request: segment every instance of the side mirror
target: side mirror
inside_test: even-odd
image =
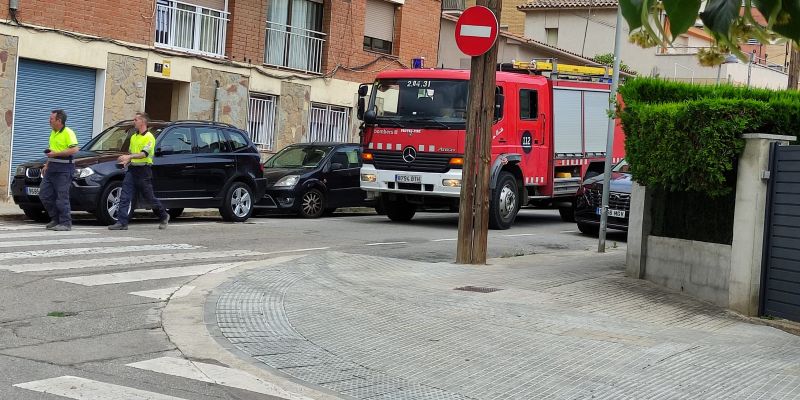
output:
[[[363,121],[364,119],[366,99],[364,97],[360,97],[358,98],[357,107],[357,117],[358,119]]]
[[[343,164],[339,163],[331,163],[331,170],[339,170],[343,169]]]
[[[173,146],[170,146],[166,145],[156,149],[155,156],[160,156],[169,155],[174,153],[174,149]]]
[[[494,118],[495,120],[499,120],[503,118],[504,110],[504,95],[501,93],[496,93],[495,95],[494,114]]]
[[[358,93],[359,97],[363,97],[367,95],[368,91],[368,84],[362,84],[359,86]]]
[[[364,114],[364,119],[363,119],[366,124],[373,124],[376,122],[377,114],[376,110],[373,108],[374,109],[367,110]]]

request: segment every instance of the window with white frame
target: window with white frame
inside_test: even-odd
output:
[[[322,32],[323,24],[323,5],[321,0],[271,0],[267,16],[265,64],[273,65],[315,73],[320,73],[322,68],[322,59],[325,34]]]
[[[277,97],[274,96],[251,93],[249,100],[248,121],[248,131],[253,142],[261,148],[267,150],[273,150],[274,143],[276,104]]]
[[[350,108],[316,103],[312,103],[309,129],[308,142],[347,142],[349,135],[348,125],[349,126]]]

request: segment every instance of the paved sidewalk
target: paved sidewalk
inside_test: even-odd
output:
[[[800,398],[800,338],[776,329],[749,323],[714,306],[623,276],[624,250],[615,248],[603,256],[592,252],[567,252],[492,260],[489,266],[467,266],[439,263],[425,263],[333,252],[310,255],[249,270],[223,284],[207,299],[205,322],[217,340],[268,370],[327,393],[334,392],[345,398],[374,399],[772,399]]]

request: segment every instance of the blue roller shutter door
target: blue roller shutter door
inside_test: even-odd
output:
[[[81,146],[92,138],[96,82],[96,70],[65,65],[24,59],[20,59],[17,80],[17,91],[15,100],[11,174],[15,171],[18,164],[43,157],[42,151],[47,147],[50,130],[49,121],[50,110],[63,108],[67,114],[67,125],[74,130]]]

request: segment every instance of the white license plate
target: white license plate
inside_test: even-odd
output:
[[[401,183],[405,183],[420,184],[421,182],[421,175],[401,175],[397,174],[395,178],[396,182]]]
[[[39,196],[40,187],[26,187],[26,191],[27,195],[34,196]]]
[[[607,215],[610,217],[621,218],[625,218],[626,212],[625,210],[613,210],[609,209]],[[596,214],[598,215],[602,215],[602,208],[597,207],[599,208],[596,208]]]

